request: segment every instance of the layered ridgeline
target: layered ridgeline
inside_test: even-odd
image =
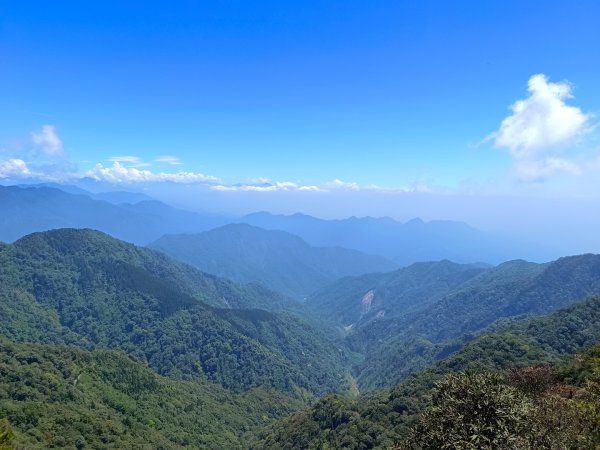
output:
[[[297,395],[317,394],[344,389],[346,358],[344,351],[301,320],[289,314],[277,314],[257,309],[226,309],[231,308],[272,308],[292,301],[256,285],[240,285],[201,272],[187,265],[176,262],[160,253],[117,240],[97,231],[64,229],[28,235],[12,245],[0,245],[0,335],[12,340],[52,343],[67,343],[89,348],[104,347],[120,349],[147,362],[158,373],[179,378],[209,379],[235,391],[259,386],[272,387]]]
[[[325,319],[338,322],[348,330],[362,326],[376,319],[394,317],[418,310],[440,299],[450,291],[486,271],[487,265],[466,265],[445,261],[440,262],[416,263],[410,266],[388,273],[374,273],[340,279],[310,296],[306,303],[307,307]]]
[[[357,275],[372,272],[386,272],[397,268],[396,264],[384,258],[338,247],[313,247],[297,236],[281,231],[270,231],[244,224],[232,224],[197,234],[167,235],[150,244],[150,247],[161,251],[175,258],[188,263],[203,271],[242,282],[257,282],[285,294],[298,298],[304,297],[344,276]]]
[[[509,324],[498,324],[493,332],[481,335],[459,351],[437,363],[430,369],[389,390],[378,391],[357,399],[339,396],[326,396],[309,409],[283,420],[272,428],[260,431],[274,417],[289,413],[299,406],[297,402],[272,391],[257,388],[237,395],[201,380],[179,381],[158,376],[144,365],[119,352],[100,350],[90,352],[70,346],[50,344],[16,344],[0,340],[0,445],[30,448],[67,447],[86,448],[127,448],[151,446],[155,448],[242,448],[277,449],[311,448],[386,449],[395,444],[403,448],[439,448],[439,438],[456,437],[464,428],[465,409],[477,407],[476,401],[484,401],[494,425],[492,431],[514,444],[500,448],[530,449],[559,448],[590,449],[598,442],[600,393],[599,348],[564,367],[553,369],[535,368],[509,372],[505,375],[461,374],[448,378],[446,373],[464,369],[496,370],[560,361],[564,356],[600,340],[600,297],[594,297],[544,317],[522,319]],[[441,417],[435,412],[456,410],[457,414]],[[523,439],[531,445],[525,446],[514,438]],[[499,448],[492,445],[481,445],[476,448]],[[415,435],[422,441],[413,443]]]
[[[264,212],[247,215],[238,221],[266,229],[286,231],[299,236],[311,245],[323,247],[337,246],[384,256],[401,265],[406,265],[420,261],[434,261],[448,259],[453,261],[471,263],[482,261],[489,263],[498,263],[517,257],[525,257],[529,259],[547,259],[556,253],[547,248],[538,248],[530,243],[518,242],[493,235],[471,227],[463,222],[447,221],[435,221],[425,222],[419,218],[403,223],[390,218],[357,217],[335,220],[326,220],[302,214],[287,215],[276,215]]]
[[[546,260],[557,254],[554,248],[535,248],[530,244],[503,238],[475,229],[461,222],[443,221],[424,222],[418,218],[402,224],[390,218],[354,217],[338,220],[325,220],[305,215],[279,216],[266,213],[256,213],[237,219],[177,209],[139,193],[123,192],[92,193],[78,187],[53,184],[0,186],[0,241],[11,242],[33,232],[69,227],[97,229],[118,238],[140,245],[146,245],[166,234],[199,233],[234,222],[243,223],[270,230],[281,230],[298,236],[314,247],[341,247],[384,257],[402,266],[415,262],[448,259],[453,261],[471,263],[479,261],[498,263],[518,256],[536,260]]]
[[[455,448],[551,449],[558,448],[590,449],[600,445],[600,345],[587,349],[600,341],[600,296],[595,296],[546,316],[520,319],[493,332],[484,333],[456,352],[390,389],[376,391],[356,399],[340,396],[326,396],[308,409],[280,421],[263,435],[252,448],[264,450],[304,448],[388,449],[395,445],[400,449],[439,449],[443,444]],[[575,359],[571,355],[580,351],[585,352]]]
[[[222,225],[228,221],[224,218],[180,210],[142,195],[123,192],[93,194],[81,189],[71,187],[39,185],[40,186],[0,186],[0,241],[10,242],[33,232],[69,227],[78,228],[91,228],[99,230],[121,239],[138,244],[146,244],[167,233],[199,232]]]
[[[373,274],[342,279],[308,299],[307,306],[322,318],[335,321],[347,331],[346,343],[354,350],[363,354],[366,358],[355,370],[361,389],[388,386],[462,346],[472,335],[500,319],[527,314],[544,314],[600,291],[600,255],[582,255],[563,258],[548,264],[538,264],[521,261],[512,261],[490,268],[446,262],[416,264],[389,274]]]
[[[153,198],[145,194],[137,192],[121,191],[92,192],[74,185],[68,185],[49,182],[44,183],[16,185],[21,188],[51,188],[60,190],[67,193],[86,196],[96,200],[101,200],[115,204],[121,204],[125,203],[134,204],[144,201],[153,201]]]
[[[51,344],[19,344],[0,339],[0,448],[44,449],[51,448],[177,449],[190,448],[223,449],[242,449],[247,447],[244,435],[266,425],[275,418],[288,414],[300,406],[299,402],[274,390],[254,389],[237,394],[209,382],[200,380],[188,381],[176,380],[160,376],[146,366],[121,352],[106,350],[87,351],[77,347]]]

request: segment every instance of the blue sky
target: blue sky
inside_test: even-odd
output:
[[[7,182],[48,178],[68,182],[87,174],[134,188],[137,181],[192,181],[214,191],[233,192],[248,187],[269,191],[360,189],[411,191],[552,196],[557,195],[590,196],[598,191],[596,170],[600,170],[600,146],[594,126],[600,109],[600,4],[596,1],[455,1],[301,1],[37,2],[8,0],[0,8],[0,176]],[[520,117],[510,105],[532,98]],[[566,129],[549,139],[540,136],[565,124]],[[502,131],[502,122],[516,114],[513,126]],[[540,135],[531,142],[523,140],[532,133]]]

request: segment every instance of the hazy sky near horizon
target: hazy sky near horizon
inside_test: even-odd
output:
[[[600,193],[600,141],[597,127],[600,104],[600,4],[596,1],[429,1],[409,2],[387,1],[277,1],[37,2],[8,0],[0,8],[0,184],[49,180],[70,183],[85,177],[124,189],[145,190],[186,206],[201,197],[204,208],[234,211],[264,209],[279,211],[314,209],[344,215],[351,205],[357,215],[371,214],[376,204],[379,215],[414,216],[428,204],[426,195],[406,203],[407,194],[431,193],[431,197],[452,196],[455,211],[481,208],[462,198],[530,197],[564,201],[587,198],[586,205]],[[424,216],[450,216],[432,200]]]

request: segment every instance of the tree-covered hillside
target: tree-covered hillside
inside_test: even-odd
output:
[[[416,264],[393,272],[342,278],[309,299],[307,310],[319,319],[290,312],[307,313],[295,301],[255,284],[243,285],[207,274],[156,251],[135,246],[93,230],[62,229],[29,235],[11,244],[0,244],[0,447],[33,448],[63,447],[88,448],[234,448],[281,449],[363,448],[434,449],[443,441],[464,443],[463,429],[472,429],[476,448],[552,449],[549,442],[559,442],[559,448],[588,449],[598,441],[595,352],[564,367],[565,358],[600,341],[600,295],[575,303],[580,298],[600,293],[600,255],[581,255],[543,264],[514,261],[491,267],[440,262]],[[326,329],[313,327],[320,320],[336,322],[346,333],[336,341]],[[262,427],[323,395],[312,407],[297,413],[266,429]],[[485,421],[467,414],[480,399],[487,407]],[[500,433],[476,431],[498,420]],[[451,421],[442,420],[442,410],[453,411]],[[364,391],[358,398],[334,394]]]
[[[71,346],[47,344],[15,344],[0,338],[0,448],[36,449],[57,448],[131,449],[136,448],[171,449],[189,448],[222,449],[239,449],[246,448],[244,435],[268,424],[275,418],[289,413],[298,408],[299,402],[276,391],[259,388],[236,394],[203,380],[179,381],[159,376],[141,362],[135,361],[121,352],[102,350],[90,352]]]
[[[448,261],[416,263],[389,273],[373,273],[360,276],[343,278],[316,292],[308,298],[306,304],[309,309],[321,317],[355,329],[378,317],[393,317],[421,309],[438,300],[452,290],[485,271],[484,266],[459,264]]]
[[[150,247],[161,251],[177,259],[188,263],[203,271],[242,282],[257,282],[282,293],[298,298],[303,298],[318,289],[344,276],[355,275],[372,272],[383,272],[395,269],[397,265],[384,258],[338,247],[311,247],[299,237],[282,231],[269,231],[244,224],[232,224],[198,234],[172,235],[165,236],[152,243]]]
[[[309,408],[280,421],[263,435],[254,445],[255,449],[343,448],[348,449],[386,449],[395,445],[399,449],[440,449],[444,439],[450,449],[464,448],[475,449],[590,449],[600,445],[600,344],[586,351],[600,340],[600,297],[596,296],[546,316],[519,320],[501,331],[483,334],[458,351],[390,389],[374,391],[357,399],[333,395],[325,397]],[[470,435],[482,440],[468,445],[463,432],[474,426]],[[571,354],[581,351],[585,352],[574,359]],[[513,444],[501,443],[504,438]],[[489,408],[484,415],[482,407]]]
[[[312,296],[306,303],[313,313],[336,321],[340,327],[345,327],[347,334],[345,341],[351,349],[364,355],[364,360],[354,368],[361,390],[388,386],[419,370],[423,369],[434,361],[459,348],[475,334],[501,319],[507,319],[526,314],[545,314],[593,294],[600,293],[600,256],[589,254],[563,258],[547,264],[537,264],[517,260],[489,268],[444,262],[432,263],[419,263],[388,274],[371,274],[360,277],[349,277],[342,279]]]
[[[107,347],[121,349],[145,361],[159,373],[179,378],[203,378],[217,382],[228,388],[239,390],[260,386],[273,387],[302,396],[306,392],[316,394],[343,389],[346,372],[345,352],[303,321],[289,314],[277,314],[255,309],[223,309],[216,306],[254,307],[286,300],[260,287],[237,285],[176,262],[157,252],[122,242],[96,231],[64,229],[30,235],[10,245],[0,246],[0,312],[3,318],[0,324],[0,334],[12,340],[74,344],[87,348]]]

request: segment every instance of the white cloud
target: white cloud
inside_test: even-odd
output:
[[[161,181],[168,181],[180,183],[218,182],[217,178],[199,173],[181,171],[173,173],[159,172],[153,172],[149,170],[142,170],[135,167],[125,167],[118,161],[114,161],[112,167],[105,167],[99,163],[95,165],[93,169],[85,173],[85,176],[89,177],[98,181],[106,181],[112,183],[160,182]]]
[[[0,161],[0,178],[22,178],[27,177],[31,175],[31,173],[25,162],[21,159],[7,159],[9,160]]]
[[[107,159],[112,162],[117,162],[122,163],[120,162],[131,163],[136,164],[141,162],[140,158],[136,156],[113,156]]]
[[[361,188],[358,183],[354,182],[345,182],[341,180],[337,179],[334,179],[334,180],[325,184],[325,187],[332,189],[354,190],[356,191],[361,189]]]
[[[156,162],[164,163],[172,165],[181,165],[182,163],[178,157],[170,155],[162,155],[164,156],[160,156],[155,159]]]
[[[339,192],[375,191],[392,194],[396,193],[421,192],[433,192],[433,188],[426,184],[422,183],[416,183],[406,187],[383,187],[371,184],[369,185],[361,185],[355,182],[347,182],[337,179],[318,185],[305,185],[293,182],[272,182],[260,177],[256,182],[243,183],[227,185],[225,184],[215,184],[210,187],[211,190],[227,192],[234,192],[238,191],[247,192],[266,192],[291,191],[330,192],[334,191]]]
[[[433,192],[434,189],[426,183],[416,182],[404,187],[384,187],[373,184],[362,185],[356,182],[347,182],[339,179],[335,179],[332,181],[328,182],[323,185],[323,188],[328,190],[347,191],[377,191],[385,193],[396,193],[419,192]]]
[[[168,171],[150,170],[143,167],[150,165],[140,157],[129,154],[112,156],[107,158],[110,163],[98,163],[90,170],[81,173],[62,151],[62,144],[53,125],[44,125],[40,132],[31,133],[32,139],[36,145],[24,156],[20,154],[7,154],[0,161],[0,178],[23,178],[59,182],[72,182],[86,177],[115,184],[170,182],[185,184],[202,183],[208,188],[215,191],[250,192],[300,192],[355,191],[408,192],[419,190],[414,188],[384,188],[373,185],[361,185],[355,182],[343,181],[337,178],[331,181],[317,184],[306,184],[290,181],[275,181],[262,177],[245,179],[237,183],[225,184],[216,177],[196,172],[182,171]],[[152,161],[172,165],[182,165],[179,157],[171,155],[156,156]],[[78,161],[82,163],[89,163],[92,161]]]
[[[576,163],[566,158],[556,156],[574,144],[591,129],[590,121],[591,116],[585,113],[578,107],[567,105],[566,101],[573,98],[571,85],[567,82],[552,83],[543,73],[531,76],[528,83],[529,97],[514,103],[511,107],[512,114],[502,121],[499,130],[486,137],[483,141],[493,141],[496,147],[507,149],[513,160],[517,177],[522,180],[527,181],[543,179],[557,172],[566,172],[577,175],[580,171]]]
[[[63,145],[61,140],[57,134],[54,126],[50,125],[43,125],[41,132],[32,132],[31,135],[33,141],[44,154],[51,156],[63,156]]]
[[[256,192],[265,192],[288,191],[322,191],[320,187],[313,185],[302,185],[292,182],[262,182],[259,184],[242,184],[228,185],[218,184],[211,186],[211,189],[217,191],[233,191]]]
[[[313,192],[317,191],[321,191],[322,189],[317,186],[313,185],[302,185],[304,186],[300,186],[296,189],[299,191],[313,191]]]
[[[149,163],[143,162],[141,158],[136,156],[127,155],[125,156],[113,156],[107,159],[114,163],[126,163],[130,167],[146,167],[150,165]]]

